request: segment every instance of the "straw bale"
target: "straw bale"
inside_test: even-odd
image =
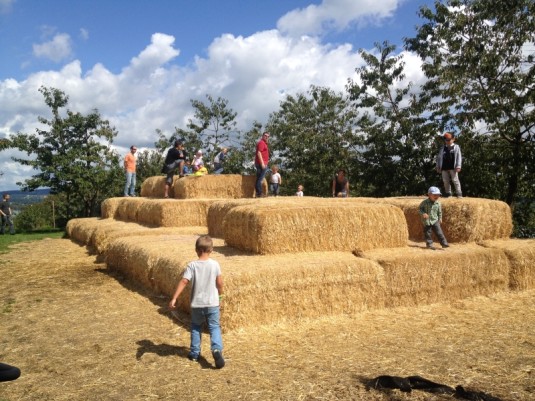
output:
[[[369,260],[354,257],[351,253],[333,252],[267,256],[249,255],[225,246],[223,240],[214,238],[214,251],[211,256],[220,263],[225,284],[225,296],[222,306],[221,323],[225,331],[247,326],[297,320],[328,315],[352,314],[364,310],[384,307],[386,291],[382,269],[378,264]],[[145,287],[171,298],[188,262],[197,259],[194,248],[197,236],[150,236],[141,238],[132,237],[119,239],[110,246],[107,258],[109,268],[118,270]],[[182,294],[177,303],[179,310],[189,314],[189,288]]]
[[[102,221],[103,220],[99,218],[96,217],[92,218],[78,218],[72,219],[67,222],[66,231],[69,238],[76,242],[81,244],[86,245],[90,244],[91,238],[94,232]]]
[[[357,249],[365,250],[377,248],[406,246],[408,238],[407,228],[404,216],[400,209],[391,205],[345,202],[324,202],[295,197],[288,197],[278,201],[277,207],[273,207],[275,201],[262,200],[255,204],[234,207],[228,212],[224,221],[224,238],[228,245],[259,254],[269,254],[320,251],[351,251]]]
[[[140,195],[143,197],[158,198],[164,198],[165,185],[166,181],[166,176],[160,175],[146,178],[142,183]],[[170,186],[168,194],[170,198],[175,198],[174,187],[175,183],[180,179],[175,175],[173,178],[173,184]]]
[[[513,227],[511,209],[505,202],[481,198],[449,198],[440,200],[442,205],[443,215],[442,229],[449,242],[457,243],[474,242],[490,239],[501,239],[510,237]],[[405,215],[409,232],[409,239],[416,241],[424,241],[421,219],[418,210],[420,204],[426,197],[398,197],[396,198],[353,198],[358,201],[375,203],[379,202],[391,204],[400,207]]]
[[[499,249],[505,253],[510,263],[510,267],[509,288],[513,290],[522,291],[535,288],[535,239],[508,239],[506,240],[491,240],[483,241],[479,244],[487,248]]]
[[[137,212],[140,206],[145,200],[139,197],[122,197],[118,203],[114,218],[119,220],[128,221],[137,221]]]
[[[207,215],[209,206],[217,200],[211,199],[185,199],[181,200],[175,199],[145,199],[138,208],[137,217],[137,222],[148,226],[163,227],[207,226]]]
[[[503,250],[485,248],[472,243],[463,245],[454,245],[444,251],[440,250],[433,251],[417,246],[394,249],[379,249],[363,252],[362,257],[370,259],[378,263],[384,270],[386,286],[388,290],[386,303],[388,307],[420,305],[454,300],[481,295],[488,295],[508,289],[510,264]]]
[[[119,203],[123,198],[117,197],[113,197],[115,198],[108,198],[104,200],[101,204],[101,217],[104,218],[115,218],[116,213]]]
[[[175,198],[182,199],[229,199],[252,198],[254,194],[254,182],[251,178],[255,179],[255,176],[229,175],[216,175],[188,176],[176,181],[174,185],[174,190]],[[264,187],[267,194],[267,183],[264,179]]]
[[[230,200],[218,201],[211,204],[208,210],[207,217],[208,232],[210,236],[224,238],[224,219],[229,211],[233,208],[237,206],[245,205],[250,204],[257,202],[257,199],[238,199],[234,200]]]
[[[93,233],[90,244],[100,254],[106,253],[111,243],[117,239],[134,236],[138,238],[139,242],[144,240],[138,237],[152,236],[185,235],[202,235],[207,233],[206,227],[198,226],[176,227],[148,227],[135,223],[129,222],[125,222],[114,220],[112,224],[103,225],[97,226]]]

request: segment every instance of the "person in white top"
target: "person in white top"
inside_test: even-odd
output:
[[[277,196],[279,195],[280,187],[281,183],[282,185],[282,179],[277,165],[273,165],[271,169],[272,173],[271,172],[270,185],[270,190],[273,196]]]
[[[203,155],[203,154],[201,150],[198,150],[194,156],[193,160],[191,166],[192,164],[193,173],[197,172],[200,168],[204,166]]]
[[[303,197],[301,196],[305,196],[304,195],[303,191],[304,189],[303,185],[299,184],[297,189],[296,196]]]

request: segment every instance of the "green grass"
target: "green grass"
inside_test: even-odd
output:
[[[4,253],[9,252],[8,246],[21,242],[24,242],[40,240],[46,238],[62,238],[66,233],[62,230],[49,230],[45,231],[39,231],[28,233],[17,233],[13,235],[8,234],[0,235],[0,254]]]

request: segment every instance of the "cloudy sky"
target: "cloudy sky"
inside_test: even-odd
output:
[[[348,78],[356,79],[355,69],[363,65],[358,49],[372,50],[375,42],[388,40],[402,50],[403,38],[414,36],[415,26],[423,23],[416,14],[420,6],[433,4],[432,0],[128,0],[0,0],[0,139],[18,132],[35,133],[38,116],[51,117],[38,88],[42,85],[62,89],[69,97],[69,109],[88,114],[94,107],[120,132],[113,144],[122,155],[132,143],[141,148],[151,148],[156,139],[156,128],[170,136],[175,127],[184,128],[192,114],[190,99],[206,100],[206,94],[227,99],[231,108],[238,113],[239,130],[248,130],[254,120],[264,123],[288,93],[306,92],[311,84],[329,87],[338,92],[343,92]],[[11,161],[17,151],[0,151],[0,191],[18,189],[16,182],[30,177],[34,172]],[[422,79],[418,58],[406,53],[407,79],[416,82]]]

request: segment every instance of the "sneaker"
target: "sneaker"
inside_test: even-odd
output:
[[[457,195],[457,199],[458,198],[460,199],[464,197],[461,195]]]
[[[433,250],[437,250],[436,249],[433,245],[427,245],[427,249]]]
[[[450,193],[445,193],[443,196],[443,198],[448,198],[452,196],[452,194]]]
[[[199,355],[194,355],[190,353],[188,354],[188,358],[190,361],[197,362],[199,361]]]
[[[449,244],[445,243],[447,244],[443,244],[441,245],[442,247],[443,248],[449,248],[450,247]]]
[[[222,354],[220,350],[214,350],[212,353],[215,362],[216,368],[220,369],[224,367],[225,365],[225,361]]]

